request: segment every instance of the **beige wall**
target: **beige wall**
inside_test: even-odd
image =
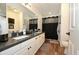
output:
[[[9,17],[15,19],[14,29],[10,29],[9,31],[13,31],[22,30],[23,26],[23,17],[22,19],[23,15],[22,17],[22,12],[14,12],[13,10],[7,9],[7,17]]]
[[[67,3],[65,4],[61,4],[61,22],[60,35],[60,44],[61,46],[65,46],[66,47],[64,53],[66,54],[70,54],[71,51],[69,50],[70,48],[69,47],[71,39],[70,41],[70,35],[69,37],[66,33],[70,32],[69,28],[70,30],[70,22],[69,24],[70,18],[70,7],[68,6],[71,6]]]
[[[69,19],[70,21],[69,16],[69,4],[62,4],[61,7],[61,31],[60,29],[61,35],[61,40],[68,40],[68,35],[65,34],[68,32],[69,32]]]
[[[40,15],[38,18],[38,27],[36,28],[40,29],[41,32],[42,30],[42,17]]]

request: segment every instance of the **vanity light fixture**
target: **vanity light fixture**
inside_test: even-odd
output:
[[[28,3],[24,3],[25,6],[29,4]]]
[[[26,3],[23,5],[31,7],[31,3]]]

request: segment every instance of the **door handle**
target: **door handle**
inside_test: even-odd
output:
[[[29,47],[28,50],[30,49]]]
[[[68,35],[70,35],[70,32],[65,33]]]
[[[33,48],[31,46],[27,49],[30,50],[28,49]]]

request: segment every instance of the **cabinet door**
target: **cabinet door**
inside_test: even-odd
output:
[[[32,44],[33,40],[34,42],[34,38],[31,39],[25,42],[20,46],[24,47],[22,48],[15,53],[15,55],[29,55],[29,51],[32,47],[31,48]],[[33,51],[31,51],[31,54],[33,54]]]
[[[36,48],[39,49],[41,45],[41,35],[39,35],[36,39]]]
[[[40,38],[42,43],[46,42],[45,41],[45,33],[43,33],[42,35],[41,33],[41,38]]]
[[[36,36],[34,42],[36,43],[32,44],[32,45],[34,49],[34,54],[37,52],[41,45],[39,36],[41,35],[37,36],[37,38]]]
[[[28,55],[28,49],[29,48],[25,47],[23,48],[14,54],[15,55]]]
[[[33,40],[31,42],[28,47],[29,55],[34,55],[37,48],[36,47],[36,42],[35,38],[37,37],[33,38]]]
[[[37,36],[33,38],[32,37],[31,44],[30,43],[28,49],[29,47],[29,55],[34,55],[37,51],[39,48],[41,44],[38,42],[40,41],[39,38],[40,35]]]
[[[36,36],[33,40],[30,46],[32,47],[29,49],[29,53],[30,55],[35,54],[44,42],[44,34],[43,34]]]
[[[38,36],[38,38],[37,43],[38,41],[37,45],[39,45],[39,49],[40,48],[42,44],[43,44],[45,40],[45,36],[44,33]]]

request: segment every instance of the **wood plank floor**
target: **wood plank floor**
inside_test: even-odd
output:
[[[55,44],[53,41],[47,40],[45,42],[37,52],[35,55],[64,55],[64,47],[60,47],[60,44],[57,40]]]

